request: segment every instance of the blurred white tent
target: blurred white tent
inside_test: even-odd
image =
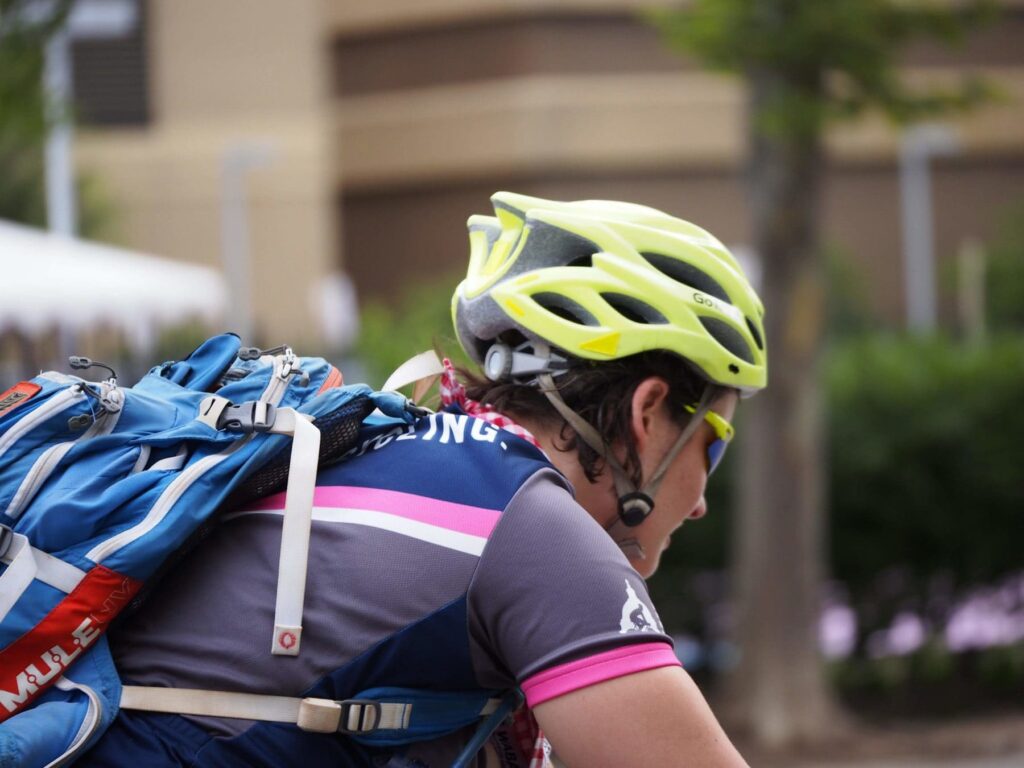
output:
[[[30,337],[55,329],[67,336],[100,328],[117,330],[139,352],[152,347],[159,329],[197,319],[211,325],[223,320],[226,297],[224,281],[217,269],[190,265],[67,237],[0,220],[0,332],[14,330]]]

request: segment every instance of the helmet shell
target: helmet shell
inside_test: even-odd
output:
[[[699,227],[649,207],[613,201],[556,202],[502,191],[491,197],[496,216],[472,216],[468,222],[471,251],[468,273],[452,297],[453,321],[462,347],[480,364],[490,346],[508,331],[517,331],[529,340],[548,344],[570,357],[598,361],[615,359],[653,350],[669,351],[687,360],[706,380],[751,394],[766,385],[766,357],[762,304],[735,258],[714,236]]]

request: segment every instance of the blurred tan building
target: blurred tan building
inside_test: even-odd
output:
[[[307,348],[321,337],[318,308],[319,282],[333,270],[338,257],[336,206],[338,183],[334,100],[329,80],[330,48],[322,3],[311,0],[249,0],[239,3],[175,0],[168,2],[132,0],[140,11],[132,33],[115,38],[74,42],[74,76],[78,114],[88,127],[78,132],[74,149],[79,167],[95,174],[115,205],[122,244],[157,254],[205,264],[221,264],[225,170],[235,157],[266,155],[249,170],[236,170],[246,187],[251,257],[251,288],[258,337],[270,345],[286,341]]]
[[[80,166],[97,171],[122,211],[124,244],[161,254],[210,264],[220,259],[221,171],[229,148],[258,142],[272,147],[272,162],[249,172],[253,292],[264,337],[313,340],[321,326],[314,298],[319,280],[343,265],[364,297],[393,295],[402,281],[456,272],[465,262],[464,222],[470,212],[486,212],[489,194],[500,187],[555,198],[612,197],[655,205],[697,221],[729,243],[743,243],[748,236],[743,187],[742,91],[736,81],[703,71],[694,63],[669,52],[639,16],[643,0],[306,0],[229,3],[149,0],[134,38],[99,42],[75,50],[81,114],[95,126],[80,133],[75,149]],[[942,82],[968,70],[987,74],[1008,98],[956,123],[961,151],[933,162],[937,254],[948,261],[965,239],[990,235],[1000,207],[1024,193],[1024,1],[1009,0],[1004,18],[956,53],[920,46],[904,61],[909,78]],[[899,323],[903,291],[897,134],[880,121],[870,120],[835,134],[825,209],[827,238],[854,257],[870,282],[875,309]],[[133,110],[109,95],[119,88],[142,106]],[[115,81],[133,67],[145,75],[128,83]]]

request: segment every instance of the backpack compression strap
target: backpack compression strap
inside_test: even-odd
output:
[[[302,618],[315,487],[321,435],[318,428],[311,423],[311,417],[289,408],[277,408],[265,402],[256,401],[235,406],[225,399],[214,395],[205,399],[200,407],[201,420],[218,429],[226,428],[241,432],[262,432],[290,436],[293,440],[290,459],[282,533],[271,653],[275,655],[297,656],[301,646]]]
[[[521,701],[519,690],[512,690],[500,698],[493,697],[491,692],[442,692],[400,688],[375,688],[362,692],[355,698],[338,701],[324,698],[304,698],[203,690],[124,685],[119,706],[124,709],[288,723],[308,732],[345,734],[364,744],[375,746],[392,746],[440,737],[485,718],[482,725],[489,729],[478,745],[477,750],[489,734]]]
[[[286,496],[286,507],[283,521],[275,611],[275,623],[271,654],[293,656],[298,654],[301,640],[302,616],[307,573],[308,555],[321,432],[305,417],[290,408],[278,412],[273,432],[293,436]]]

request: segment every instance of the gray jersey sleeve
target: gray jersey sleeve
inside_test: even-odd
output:
[[[563,478],[553,471],[545,469],[528,480],[510,502],[485,549],[468,592],[470,645],[479,682],[486,687],[500,688],[519,684],[550,669],[608,652],[629,653],[627,646],[651,648],[652,643],[664,648],[660,657],[673,656],[665,644],[670,644],[652,604],[643,581],[610,537],[573,498]]]

